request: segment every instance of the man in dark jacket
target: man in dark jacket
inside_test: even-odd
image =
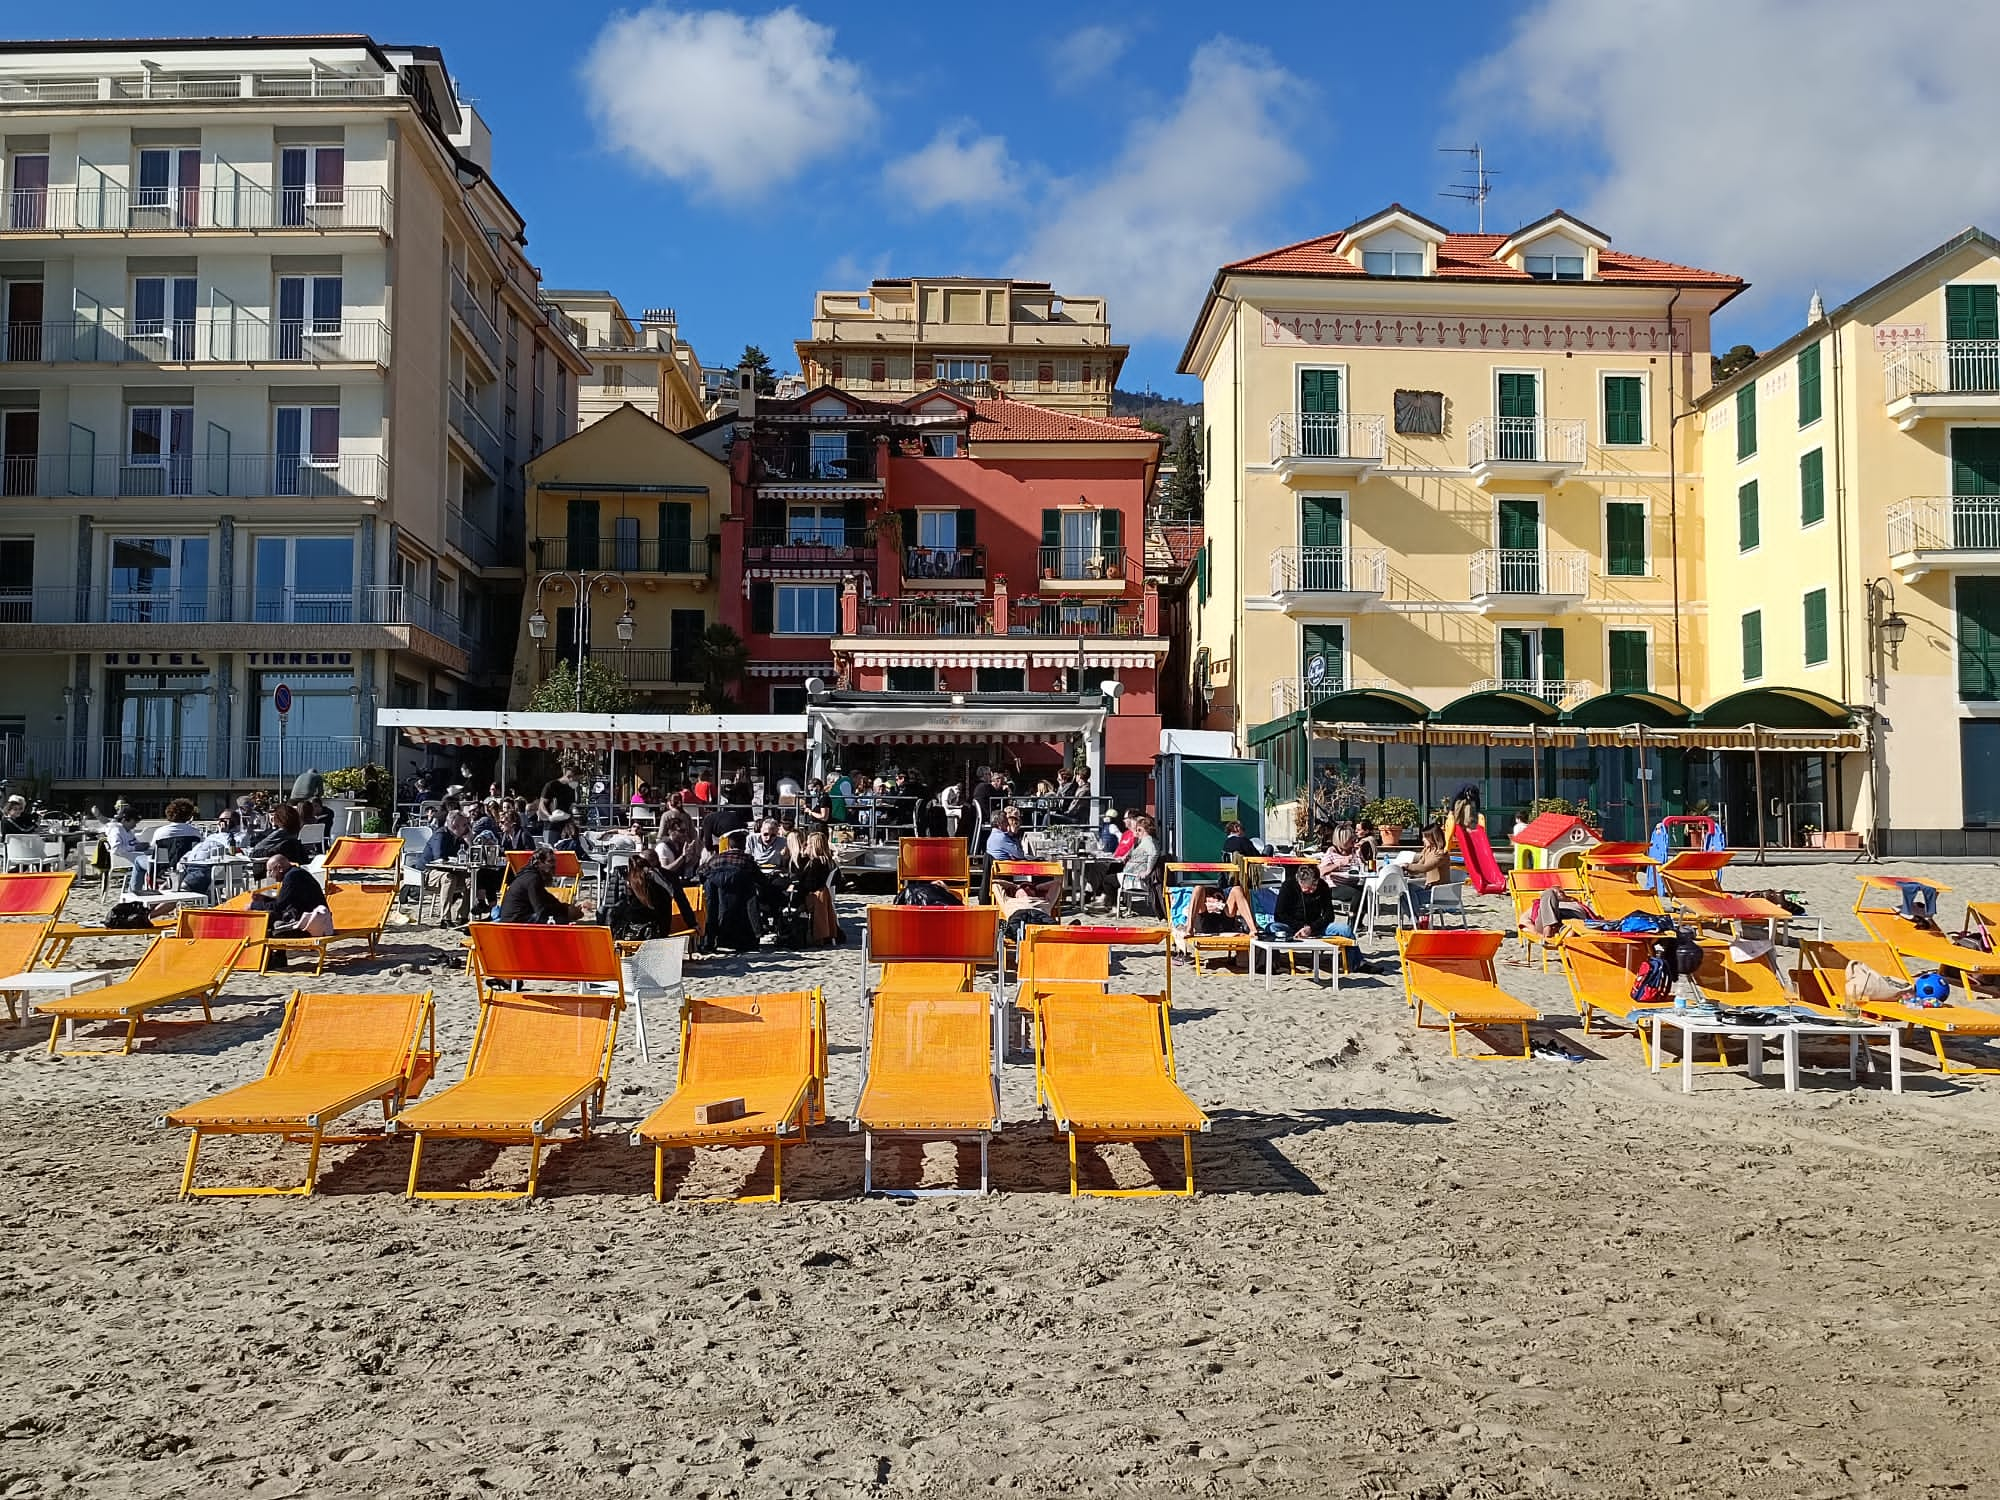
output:
[[[580,921],[586,912],[582,903],[572,904],[559,899],[550,889],[555,869],[555,856],[553,850],[542,848],[535,851],[526,864],[508,883],[500,904],[499,919],[502,923],[554,923],[567,925]]]
[[[283,854],[274,854],[265,864],[267,879],[276,886],[275,891],[259,892],[251,898],[251,909],[266,911],[270,917],[268,932],[271,937],[301,936],[302,925],[313,910],[328,905],[325,892],[306,867],[294,863]],[[281,951],[267,952],[266,971],[282,971],[288,968],[288,955]]]
[[[703,937],[704,951],[721,945],[737,951],[755,951],[760,947],[764,916],[782,908],[782,897],[758,869],[748,853],[741,848],[742,836],[736,833],[724,837],[721,848],[704,869],[703,880],[706,920]]]

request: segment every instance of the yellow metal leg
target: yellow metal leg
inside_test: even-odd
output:
[[[1073,1199],[1079,1197],[1078,1161],[1077,1157],[1078,1147],[1076,1134],[1072,1131],[1069,1136],[1070,1195]]]
[[[406,1196],[411,1199],[416,1198],[420,1159],[423,1146],[423,1134],[419,1133],[414,1136],[413,1148]]]
[[[202,1137],[199,1130],[192,1132],[181,1185],[180,1196],[183,1200],[190,1196],[196,1167],[197,1158]]]
[[[656,1146],[655,1151],[654,1176],[654,1195],[657,1202],[664,1202],[664,1146]]]

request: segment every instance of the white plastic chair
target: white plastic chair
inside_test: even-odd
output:
[[[1399,864],[1387,867],[1364,891],[1356,926],[1357,933],[1378,931],[1381,911],[1386,907],[1391,913],[1392,928],[1414,927],[1416,922],[1414,902],[1409,892],[1407,875]]]
[[[8,834],[5,838],[6,865],[12,871],[44,871],[54,868],[48,860],[42,835],[31,834]]]
[[[1442,925],[1440,919],[1447,915],[1456,915],[1458,927],[1469,927],[1469,918],[1463,903],[1464,884],[1460,882],[1433,886],[1428,891],[1427,913],[1433,927]]]
[[[643,941],[623,963],[623,977],[627,1001],[632,1010],[635,1034],[642,1063],[649,1061],[643,1006],[645,998],[670,999],[678,1005],[684,998],[683,970],[689,940],[687,935]]]

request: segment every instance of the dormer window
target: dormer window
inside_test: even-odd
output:
[[[1425,254],[1420,251],[1381,251],[1369,250],[1363,252],[1363,270],[1370,275],[1419,277],[1425,274]]]
[[[1523,256],[1523,268],[1532,279],[1562,281],[1581,281],[1585,279],[1585,258],[1581,256],[1561,255],[1530,255]]]

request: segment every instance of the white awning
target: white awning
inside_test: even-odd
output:
[[[449,710],[383,709],[376,715],[380,727],[398,730],[408,743],[420,745],[501,747],[521,749],[642,752],[649,751],[721,751],[798,750],[804,746],[806,724],[803,715],[567,714]]]
[[[1051,741],[1071,734],[1100,735],[1107,715],[1103,708],[1071,704],[1023,705],[898,705],[886,702],[880,705],[825,706],[808,703],[807,721],[833,741],[875,743],[935,743],[978,742],[1014,738]]]

